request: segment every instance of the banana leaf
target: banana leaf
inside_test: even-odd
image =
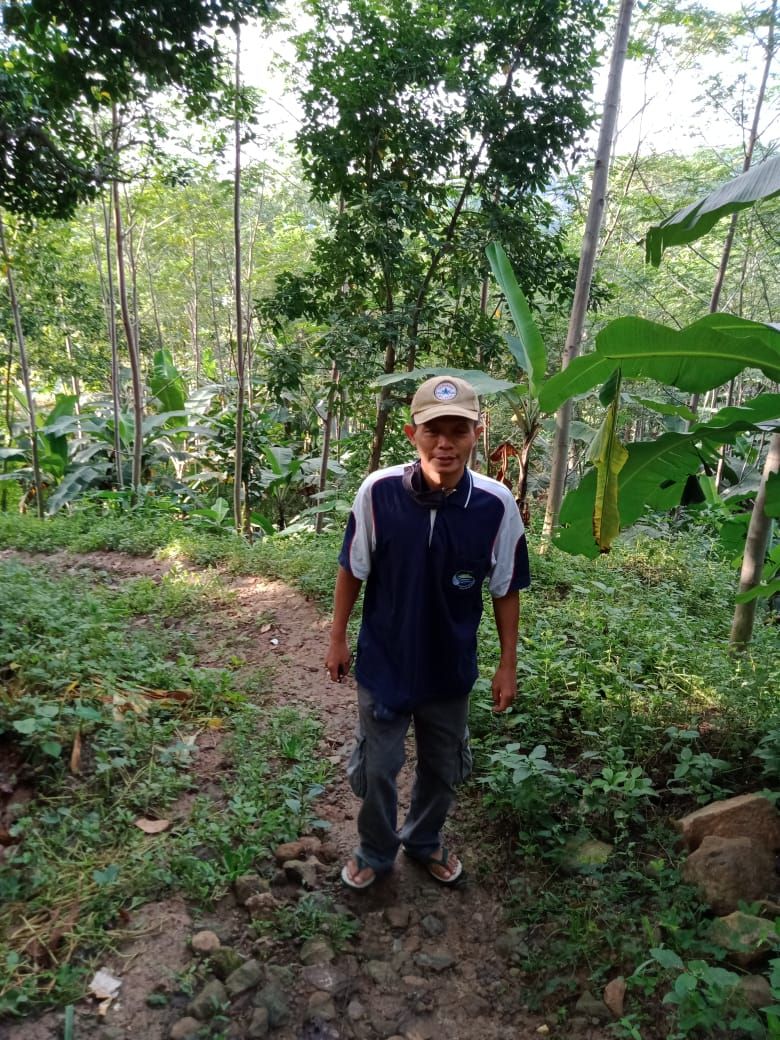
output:
[[[174,363],[171,353],[165,349],[161,349],[155,352],[149,381],[153,394],[161,403],[165,412],[172,413],[184,411],[187,394],[184,378]],[[169,425],[181,425],[171,419]]]
[[[546,364],[546,350],[540,333],[532,317],[529,305],[517,282],[511,265],[505,252],[500,244],[493,242],[486,249],[486,254],[495,277],[505,296],[517,333],[517,337],[507,337],[507,342],[515,359],[528,376],[531,395],[536,398],[545,376]]]
[[[619,475],[628,459],[628,452],[617,436],[617,421],[620,404],[619,391],[617,388],[602,425],[591,442],[588,458],[596,468],[597,476],[593,516],[593,532],[596,543],[601,552],[608,551],[620,531],[620,515],[618,505]]]
[[[780,332],[772,326],[722,314],[710,314],[679,331],[635,316],[620,318],[607,325],[596,337],[596,351],[572,361],[568,367],[548,380],[540,394],[540,404],[544,411],[554,411],[571,396],[586,392],[605,382],[619,364],[625,378],[652,379],[688,392],[701,393],[726,383],[745,368],[758,368],[774,382],[780,382]]]
[[[426,366],[407,371],[394,373],[380,376],[373,383],[378,386],[393,385],[404,382],[417,383],[433,376],[444,375],[454,376],[464,379],[472,385],[479,396],[483,396],[497,393],[514,388],[516,384],[512,381],[496,378],[478,370],[466,370],[449,367]]]
[[[678,211],[658,224],[650,227],[645,238],[646,261],[657,267],[660,263],[664,250],[672,246],[690,243],[705,234],[723,217],[740,211],[763,199],[770,199],[780,194],[780,157],[772,157],[718,187],[715,191]]]

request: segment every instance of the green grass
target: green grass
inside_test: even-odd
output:
[[[103,952],[121,938],[128,912],[143,901],[179,891],[200,905],[216,900],[239,874],[269,863],[272,847],[316,826],[316,800],[330,774],[316,750],[321,730],[317,721],[288,708],[278,713],[258,708],[228,669],[197,669],[182,632],[166,629],[165,619],[211,610],[216,598],[225,600],[212,575],[194,584],[184,572],[174,572],[159,584],[136,578],[117,588],[114,581],[88,584],[83,577],[54,580],[41,568],[0,563],[4,602],[0,618],[1,742],[24,756],[23,781],[34,787],[35,799],[22,805],[10,829],[16,841],[0,870],[0,1014],[23,1015],[37,1007],[73,1001],[83,995],[85,978]],[[224,729],[226,768],[217,800],[197,795],[190,813],[175,813],[176,800],[198,788],[195,736],[205,725]],[[134,823],[139,818],[163,819],[173,813],[173,826],[164,834],[148,837]],[[253,693],[263,677],[254,676]]]
[[[574,979],[589,978],[595,991],[619,969],[629,980],[629,1011],[615,1035],[633,1037],[677,1036],[683,1026],[697,1037],[725,999],[719,980],[699,965],[718,966],[724,954],[706,940],[707,915],[692,891],[680,884],[680,857],[667,821],[713,799],[773,785],[780,776],[780,657],[777,653],[777,621],[761,611],[748,653],[732,658],[727,645],[737,575],[714,551],[703,531],[692,528],[668,537],[639,538],[592,562],[557,553],[532,558],[533,588],[523,595],[517,697],[513,710],[499,719],[490,712],[489,681],[499,653],[488,601],[481,633],[480,676],[472,701],[472,730],[478,769],[464,801],[473,843],[492,841],[504,864],[508,921],[522,928],[526,944],[515,963],[524,998],[565,1017]],[[126,869],[137,872],[136,893],[177,884],[193,899],[213,899],[223,880],[255,862],[279,835],[290,833],[314,812],[316,793],[327,778],[304,767],[311,759],[309,722],[259,724],[255,709],[231,687],[230,674],[197,672],[188,658],[186,633],[173,654],[165,652],[165,619],[185,616],[225,594],[212,573],[197,581],[177,568],[161,583],[136,578],[118,590],[94,589],[74,613],[68,583],[47,584],[40,573],[15,592],[13,572],[9,584],[16,635],[3,663],[13,688],[22,676],[34,699],[14,698],[13,721],[34,720],[18,735],[42,770],[64,760],[70,738],[63,716],[39,715],[36,707],[47,684],[69,709],[94,708],[100,692],[138,685],[194,690],[190,710],[210,716],[232,713],[235,769],[225,786],[228,823],[216,822],[207,802],[196,800],[190,824],[166,839],[166,857],[128,856]],[[152,523],[133,515],[87,520],[79,516],[40,523],[31,518],[0,517],[0,544],[44,551],[118,548],[222,568],[232,574],[262,573],[291,582],[326,609],[331,600],[340,538],[335,534],[266,539],[251,546],[229,534],[198,531],[165,518]],[[145,764],[111,765],[111,727],[94,739],[95,761],[138,778],[118,790],[114,815],[105,825],[110,840],[91,852],[105,894],[111,891],[111,851],[132,812],[160,810],[181,788],[187,753],[165,728],[185,708],[155,707],[156,722],[136,744]],[[565,871],[566,842],[583,832],[612,844],[616,850],[604,866],[574,877]],[[696,990],[688,1003],[667,1006],[666,1027],[652,1022],[660,1002],[682,971]],[[49,834],[71,835],[72,788],[47,805]],[[73,957],[47,976],[53,993],[73,993]],[[127,653],[117,635],[139,611],[144,615],[133,654]],[[316,908],[277,923],[286,932],[311,930]],[[748,1036],[766,1035],[755,1015],[737,1027]],[[76,715],[68,724],[99,729],[94,719]],[[81,695],[63,701],[63,691],[75,680]],[[90,667],[99,646],[104,663],[99,672]],[[95,920],[103,920],[115,905],[110,900]],[[51,628],[30,628],[51,614]],[[79,809],[82,831],[93,817]],[[684,968],[669,967],[676,956]]]

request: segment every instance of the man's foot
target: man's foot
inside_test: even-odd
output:
[[[429,873],[434,879],[443,884],[450,885],[454,884],[463,876],[463,863],[445,847],[441,847],[428,859],[425,864]]]
[[[441,846],[434,853],[427,857],[418,856],[404,847],[405,854],[425,867],[432,878],[443,885],[454,885],[460,880],[465,878],[462,862],[445,847]]]
[[[344,866],[341,872],[341,881],[348,887],[357,890],[365,889],[375,882],[378,874],[356,853]]]

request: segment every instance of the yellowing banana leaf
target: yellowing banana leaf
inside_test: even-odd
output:
[[[618,506],[618,476],[628,459],[628,452],[618,439],[616,426],[620,402],[618,390],[609,408],[602,424],[590,445],[589,458],[597,472],[595,499],[593,513],[593,534],[600,552],[608,552],[614,540],[620,532],[620,514]]]

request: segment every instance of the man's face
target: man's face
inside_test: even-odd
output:
[[[416,426],[408,424],[404,427],[407,437],[415,447],[420,458],[423,472],[428,482],[434,486],[454,487],[462,475],[475,444],[481,428],[472,420],[455,416],[442,416]]]

